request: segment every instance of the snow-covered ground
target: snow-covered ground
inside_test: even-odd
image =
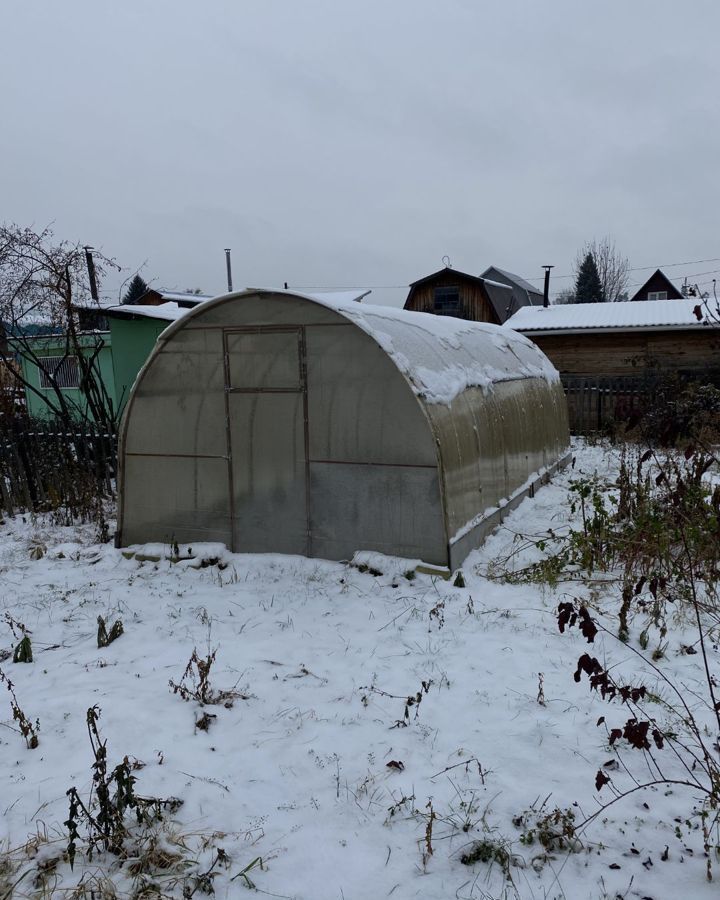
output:
[[[596,591],[595,603],[603,604],[602,585],[565,584],[557,588],[496,583],[483,577],[488,565],[510,553],[517,533],[535,534],[570,523],[567,484],[582,471],[611,475],[617,459],[606,448],[578,446],[575,466],[520,506],[463,568],[466,587],[423,574],[408,581],[402,561],[384,562],[379,577],[340,563],[270,555],[221,555],[224,568],[130,558],[108,545],[93,544],[91,527],[61,528],[17,518],[0,525],[0,649],[16,644],[1,617],[6,610],[31,631],[34,663],[0,662],[28,718],[40,720],[39,747],[29,751],[14,728],[7,691],[0,684],[0,836],[7,850],[39,834],[39,860],[52,860],[66,845],[67,791],[73,784],[84,797],[90,789],[92,758],[86,730],[86,709],[97,704],[112,766],[128,755],[143,762],[135,789],[143,795],[180,798],[184,804],[165,827],[207,869],[221,846],[231,859],[214,880],[217,897],[244,897],[250,887],[237,873],[259,856],[264,862],[247,873],[257,890],[271,896],[324,900],[376,898],[636,898],[716,897],[717,885],[706,882],[701,834],[694,819],[686,826],[695,798],[683,788],[642,790],[615,804],[583,832],[574,852],[550,851],[521,840],[538,818],[557,809],[574,811],[576,824],[598,808],[594,773],[615,755],[597,719],[622,724],[627,716],[572,679],[577,659],[589,647],[578,633],[558,634],[555,612],[559,600]],[[194,647],[202,655],[217,647],[210,683],[243,694],[229,708],[184,702],[167,684],[180,679]],[[26,873],[6,897],[52,896],[79,880],[84,869],[78,856],[73,879],[62,861],[42,895],[33,888],[34,862],[24,859],[10,884]],[[701,656],[680,653],[684,632],[672,628],[662,670],[692,689],[701,681]],[[479,839],[512,859],[506,874],[499,862],[464,865],[460,857]],[[638,658],[626,647],[607,638],[591,651],[611,663],[637,670]],[[97,616],[124,621],[125,634],[109,647],[97,649]],[[94,859],[88,871],[106,870],[121,896],[131,896],[130,881],[113,859]],[[621,747],[621,760],[645,778],[642,753]],[[194,727],[203,711],[215,715],[207,732]],[[172,884],[159,876],[155,882],[170,896]],[[613,774],[618,784],[632,784],[623,771]],[[422,697],[405,712],[407,696]],[[538,703],[540,672],[545,702]]]

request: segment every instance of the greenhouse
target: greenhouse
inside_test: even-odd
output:
[[[118,546],[150,542],[221,542],[236,552],[297,554],[335,560],[351,559],[356,551],[370,550],[455,569],[515,505],[568,459],[567,407],[558,374],[542,352],[526,338],[506,328],[362,303],[352,294],[303,294],[274,290],[247,290],[204,302],[164,331],[136,381],[123,420],[120,448]]]

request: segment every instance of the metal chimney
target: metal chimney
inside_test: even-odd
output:
[[[549,306],[549,294],[550,274],[550,270],[555,267],[552,265],[545,265],[541,267],[545,270],[544,284],[543,301],[543,307],[546,308]]]
[[[225,248],[226,261],[227,283],[228,293],[232,292],[233,288],[232,281],[231,258],[231,248]]]
[[[92,253],[93,247],[89,246],[85,246],[84,248],[90,288],[91,297],[96,303],[99,302],[99,298],[96,272]]]

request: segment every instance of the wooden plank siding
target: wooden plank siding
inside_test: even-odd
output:
[[[657,331],[610,331],[602,333],[577,333],[557,335],[530,334],[526,335],[545,353],[561,374],[579,377],[586,376],[608,376],[641,375],[647,372],[675,372],[693,374],[705,374],[720,370],[720,331],[708,328],[693,331],[681,330]]]
[[[425,281],[412,287],[404,306],[406,310],[435,313],[435,288],[440,287],[457,287],[459,293],[461,306],[456,317],[475,321],[501,324],[499,319],[483,287],[482,282],[476,279],[471,280],[450,268],[441,272],[431,280]]]

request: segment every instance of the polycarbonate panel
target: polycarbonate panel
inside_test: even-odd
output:
[[[539,379],[526,378],[495,383],[492,391],[483,391],[478,388],[468,389],[456,398],[451,407],[430,404],[427,408],[440,447],[447,528],[450,539],[469,522],[498,505],[522,485],[533,473],[555,461],[567,444],[567,414],[563,396],[560,404],[556,385]]]
[[[216,325],[224,327],[301,325],[323,323],[334,323],[346,321],[338,313],[323,306],[295,296],[271,293],[256,294],[249,293],[212,303],[188,319],[186,327],[190,329]]]
[[[421,405],[396,367],[384,351],[374,341],[352,324],[338,327],[307,327],[306,333],[309,416],[309,456],[311,460],[428,465],[437,466],[437,455],[434,441]]]
[[[447,564],[447,543],[442,522],[440,494],[436,468],[339,464],[311,462],[310,468],[312,556],[333,559],[350,559],[355,551],[368,549],[439,565]]]
[[[168,344],[161,343],[159,352],[144,372],[132,396],[132,404],[128,403],[128,417],[124,452],[227,456],[227,445],[224,426],[225,414],[222,333],[219,329],[199,332],[180,331]]]
[[[228,465],[226,460],[167,457],[150,457],[126,455],[123,462],[122,537],[124,545],[156,541],[165,542],[216,541],[231,545]]]
[[[270,552],[308,554],[308,536],[303,393],[231,393],[229,399],[233,484],[234,549],[238,552]]]
[[[301,386],[300,356],[299,351],[300,329],[289,331],[270,331],[226,332],[226,344],[228,356],[229,382],[230,388],[250,389],[285,389],[298,390]]]

